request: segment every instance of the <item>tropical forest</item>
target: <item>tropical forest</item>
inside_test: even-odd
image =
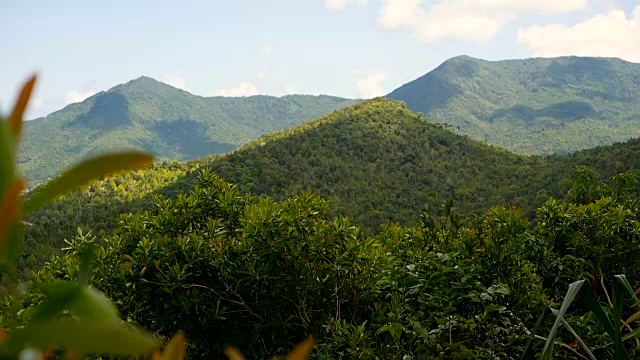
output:
[[[537,51],[540,43],[531,41],[534,56],[500,47],[501,37],[483,45],[501,57],[432,54],[425,74],[418,46],[461,45],[448,37],[472,42],[478,39],[454,17],[477,21],[437,0],[435,5],[389,0],[380,5],[380,27],[388,30],[401,23],[415,29],[414,46],[378,39],[390,52],[374,53],[402,67],[422,66],[422,73],[388,87],[382,74],[360,77],[353,97],[339,89],[348,72],[336,69],[331,81],[324,65],[335,67],[329,55],[317,54],[319,61],[276,57],[287,47],[265,44],[259,56],[272,58],[281,74],[336,89],[337,96],[311,91],[258,91],[253,83],[200,96],[180,79],[154,72],[155,63],[189,64],[183,71],[194,85],[210,76],[197,69],[211,64],[189,56],[153,58],[151,48],[182,47],[182,38],[142,32],[126,33],[151,43],[129,43],[121,28],[108,35],[88,28],[94,36],[121,40],[132,53],[103,62],[92,88],[115,69],[127,80],[99,91],[72,92],[64,105],[44,100],[55,82],[74,81],[54,56],[33,59],[29,66],[45,64],[42,71],[23,71],[0,112],[0,359],[40,360],[161,359],[417,360],[428,359],[640,359],[640,47],[640,25],[627,35],[619,23],[620,49],[595,45],[580,51],[568,46],[558,53]],[[300,17],[280,24],[321,42],[310,16],[336,17],[379,5],[361,1],[321,1],[317,10],[298,3]],[[480,12],[498,11],[513,21],[570,12],[570,7],[528,3],[472,1],[465,5]],[[185,35],[206,22],[201,14],[133,6],[139,16],[116,15],[124,28],[143,13],[173,15]],[[219,39],[246,36],[244,45],[220,40],[220,51],[245,51],[254,40],[254,23],[245,29],[222,31]],[[241,57],[229,62],[214,56],[222,80],[254,61]],[[336,18],[334,26],[374,42],[372,35]],[[62,7],[54,13],[82,24],[84,11]],[[521,46],[544,25],[518,29]],[[445,16],[459,27],[449,35],[434,14]],[[416,58],[399,60],[392,53],[407,45]],[[340,51],[345,68],[361,44]],[[7,10],[17,19],[29,19],[18,4]],[[560,42],[568,25],[549,25]],[[40,53],[9,41],[11,52]],[[106,7],[91,20],[108,25]],[[597,17],[598,21],[617,21],[625,12]],[[143,29],[161,30],[150,17],[142,22]],[[636,6],[630,21],[640,23],[640,6]],[[6,66],[10,72],[25,65],[14,60]],[[259,73],[264,89],[270,74]],[[600,23],[586,19],[580,29]],[[87,71],[78,61],[73,72]],[[211,15],[226,25],[224,15]],[[25,32],[17,38],[36,40]],[[290,43],[302,46],[291,33]],[[117,66],[120,61],[136,73]]]

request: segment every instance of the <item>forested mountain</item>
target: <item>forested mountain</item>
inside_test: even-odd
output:
[[[110,230],[116,225],[118,213],[150,209],[154,195],[174,196],[195,186],[195,171],[200,168],[209,167],[227,181],[238,185],[241,191],[283,199],[309,190],[329,200],[330,215],[346,215],[370,233],[376,233],[381,224],[394,221],[408,225],[417,222],[420,210],[427,206],[429,213],[438,213],[447,201],[453,200],[458,212],[465,214],[480,214],[492,205],[519,206],[531,220],[537,208],[551,196],[562,196],[568,189],[571,170],[578,165],[590,165],[606,177],[629,170],[640,170],[640,141],[635,140],[561,156],[548,157],[516,155],[503,149],[487,145],[453,133],[411,111],[401,102],[378,98],[335,111],[322,118],[291,129],[266,135],[230,154],[203,158],[186,163],[159,163],[150,168],[123,174],[97,183],[83,191],[72,194],[36,213],[28,219],[33,225],[26,229],[26,266],[31,267],[42,262],[47,255],[60,247],[62,239],[72,237],[78,226],[98,233],[102,230]]]
[[[460,56],[448,60],[429,73],[394,90],[387,97],[406,102],[411,110],[429,115],[434,122],[446,123],[459,128],[459,133],[524,154],[561,154],[627,140],[640,136],[640,65],[613,58],[568,57],[494,61],[487,61],[466,56]]]
[[[235,98],[225,97],[200,97],[146,77],[142,77],[97,94],[80,103],[72,104],[44,118],[40,118],[26,123],[26,135],[19,160],[21,169],[32,182],[39,182],[59,173],[63,168],[86,157],[100,152],[130,148],[142,149],[151,152],[161,159],[188,160],[212,154],[227,152],[267,132],[288,128],[323,115],[333,110],[353,103],[355,101],[329,96],[290,95],[281,97],[257,96]]]
[[[463,56],[448,60],[436,69],[390,93],[388,97],[406,102],[410,110],[427,114],[433,122],[449,124],[471,138],[524,154],[561,154],[627,140],[640,135],[640,65],[616,59],[571,57],[547,59],[540,58],[491,62]],[[259,96],[236,98],[197,96],[146,77],[142,77],[93,96],[80,103],[72,104],[46,117],[28,122],[19,162],[21,169],[32,182],[38,183],[56,174],[65,167],[92,154],[114,149],[137,148],[150,151],[162,159],[187,160],[230,151],[266,133],[289,128],[355,102],[338,97],[293,95],[281,97]]]
[[[343,357],[405,359],[533,358],[541,353],[546,338],[532,333],[547,335],[557,318],[545,311],[560,308],[569,282],[581,279],[592,282],[584,287],[604,305],[610,288],[618,307],[620,286],[612,285],[612,275],[627,274],[628,288],[640,286],[638,175],[640,140],[554,157],[522,156],[460,136],[408,109],[404,103],[378,98],[334,111],[318,120],[262,137],[229,154],[208,157],[185,163],[165,162],[104,179],[47,206],[27,217],[21,277],[32,268],[28,292],[9,295],[0,300],[0,325],[18,328],[39,314],[37,307],[49,293],[49,285],[64,280],[91,284],[113,300],[125,318],[164,338],[178,331],[186,331],[189,358],[218,358],[226,345],[235,344],[252,358],[265,358],[284,351],[309,334],[318,340],[312,359],[331,359]],[[557,358],[576,358],[582,356],[573,344],[576,334],[588,340],[592,351],[600,358],[614,358],[610,329],[583,304],[574,304],[564,317],[574,332],[559,331]],[[84,254],[98,244],[94,267],[86,272]],[[638,356],[635,342],[615,339],[634,358]],[[606,311],[623,320],[633,315],[610,304]],[[62,239],[67,239],[62,256],[49,256],[62,245]],[[631,321],[626,336],[639,324]],[[328,198],[327,202],[306,190]],[[238,188],[223,179],[238,182]]]

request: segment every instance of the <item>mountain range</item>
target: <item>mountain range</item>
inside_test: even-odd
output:
[[[503,147],[517,153],[545,155],[566,153],[622,141],[640,136],[640,65],[613,58],[574,57],[536,58],[517,60],[487,61],[464,56],[460,56],[448,60],[429,73],[400,87],[389,94],[389,98],[404,101],[411,110],[429,115],[434,121],[448,124],[474,139]]]
[[[494,205],[516,206],[524,210],[528,218],[534,218],[536,209],[551,197],[562,197],[570,186],[572,169],[581,165],[591,166],[607,178],[615,174],[640,169],[640,139],[576,152],[563,156],[529,156],[521,155],[459,135],[419,114],[410,111],[404,103],[383,98],[378,98],[333,111],[320,119],[289,129],[265,135],[228,154],[210,156],[187,162],[159,162],[147,168],[111,177],[71,194],[33,214],[28,220],[34,225],[27,228],[25,258],[34,265],[40,263],[59,248],[61,239],[72,237],[78,227],[99,233],[111,231],[118,222],[119,213],[153,211],[158,201],[156,195],[172,198],[193,188],[200,170],[209,169],[244,192],[281,199],[311,191],[329,200],[329,211],[333,216],[346,215],[370,233],[376,233],[383,223],[413,224],[421,210],[437,213],[442,210],[442,205],[452,200],[459,214],[481,214]]]
[[[427,115],[433,122],[446,124],[459,133],[476,140],[505,148],[516,153],[540,155],[564,154],[601,145],[606,145],[640,136],[640,65],[610,58],[568,57],[490,61],[461,56],[445,61],[435,69],[389,93],[386,97],[405,102],[410,110]],[[80,159],[102,151],[127,148],[145,149],[163,160],[188,160],[211,154],[226,153],[268,132],[287,129],[358,101],[330,96],[291,95],[282,97],[254,96],[237,98],[197,96],[147,77],[140,77],[41,118],[28,122],[26,136],[19,161],[24,174],[34,183],[43,181]]]
[[[142,149],[152,153],[162,160],[188,160],[211,154],[227,152],[267,132],[288,128],[323,115],[335,109],[351,104],[356,101],[330,96],[291,95],[282,97],[264,96],[238,97],[200,97],[147,77],[141,77],[125,84],[119,85],[90,97],[82,102],[69,105],[63,109],[47,116],[27,122],[24,141],[19,161],[23,173],[33,182],[37,183],[57,174],[64,168],[86,157],[109,150]]]
[[[605,282],[613,274],[627,274],[625,290],[639,287],[637,250],[640,140],[632,139],[636,126],[635,65],[609,59],[534,59],[531,66],[542,72],[521,69],[527,61],[488,62],[461,56],[387,96],[361,101],[322,96],[201,98],[144,77],[112,89],[26,125],[27,139],[19,159],[32,180],[101,150],[139,147],[155,153],[163,161],[96,181],[26,216],[18,278],[29,281],[29,293],[18,297],[4,296],[2,318],[15,325],[42,313],[23,309],[53,295],[41,293],[54,280],[86,281],[114,301],[124,318],[164,337],[179,330],[188,334],[190,356],[215,357],[230,341],[256,348],[254,357],[281,352],[304,334],[322,334],[315,354],[387,358],[407,354],[432,358],[526,357],[543,351],[543,340],[530,347],[531,331],[545,335],[557,326],[557,317],[544,315],[550,305],[567,311],[567,288],[576,290],[574,279],[600,279],[582,287],[597,297],[591,303],[609,303]],[[611,340],[584,307],[574,306],[563,315],[600,356],[611,355]],[[87,272],[85,252],[100,243],[94,268]],[[0,292],[18,282],[5,270],[0,275]],[[492,142],[512,140],[511,146],[491,144],[483,130],[504,134]],[[608,61],[615,69],[607,75],[596,75]],[[23,194],[27,198],[45,189],[36,186]],[[620,129],[625,141],[609,144]],[[280,336],[284,345],[264,347]],[[549,136],[535,140],[534,128]],[[70,314],[85,314],[72,304]],[[636,343],[623,344],[636,352]],[[613,286],[614,300],[620,287]]]

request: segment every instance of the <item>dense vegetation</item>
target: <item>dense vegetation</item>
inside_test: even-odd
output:
[[[464,56],[460,56],[446,61],[437,68],[423,76],[391,92],[389,98],[405,101],[411,110],[430,115],[433,121],[448,124],[458,128],[460,133],[522,154],[562,154],[601,145],[607,145],[640,136],[638,121],[640,115],[640,65],[618,59],[577,57],[543,58],[497,61],[487,61]]]
[[[532,229],[522,210],[493,206],[480,219],[463,219],[449,204],[444,215],[422,212],[418,224],[412,228],[388,223],[377,236],[368,236],[344,217],[330,218],[326,201],[309,194],[279,202],[242,193],[207,170],[201,172],[198,187],[171,200],[156,196],[150,211],[120,215],[120,224],[113,234],[98,238],[83,231],[69,241],[65,255],[53,258],[31,278],[32,292],[21,299],[20,305],[6,299],[3,321],[18,325],[33,313],[29,307],[43,299],[39,289],[57,279],[76,280],[80,263],[79,255],[89,246],[100,244],[96,265],[88,280],[115,301],[124,317],[164,336],[184,329],[188,342],[188,355],[192,358],[218,358],[226,344],[235,344],[251,358],[263,358],[285,351],[310,334],[318,340],[311,358],[412,359],[515,359],[522,355],[530,339],[532,355],[540,351],[555,317],[543,317],[534,338],[532,332],[539,317],[547,307],[558,308],[569,282],[582,278],[589,280],[601,303],[607,304],[613,274],[627,273],[631,285],[638,288],[640,213],[637,197],[631,196],[639,184],[632,173],[621,174],[603,183],[592,168],[579,168],[574,172],[566,199],[550,199],[537,211],[538,225]],[[612,358],[613,349],[603,328],[582,304],[574,304],[564,318],[598,358]],[[576,345],[574,335],[563,329],[558,335],[557,359],[576,358],[585,352]],[[632,339],[623,342],[631,357],[640,355]]]
[[[528,219],[533,220],[536,209],[552,196],[560,197],[568,190],[570,170],[577,165],[590,165],[606,177],[625,171],[640,169],[640,140],[580,152],[564,157],[525,157],[454,134],[409,111],[402,103],[383,99],[376,99],[336,111],[319,120],[289,130],[267,135],[231,154],[206,158],[186,163],[162,163],[97,182],[82,191],[71,194],[31,215],[28,219],[22,268],[24,277],[60,248],[62,239],[73,237],[77,228],[90,229],[97,235],[102,231],[108,232],[116,226],[116,217],[122,212],[135,212],[149,209],[154,195],[172,197],[195,187],[196,170],[207,165],[226,180],[239,186],[240,191],[272,196],[278,201],[310,190],[329,201],[329,215],[346,215],[370,234],[377,233],[381,224],[389,222],[412,225],[418,220],[417,213],[425,208],[436,213],[447,200],[454,200],[458,212],[467,215],[482,215],[487,208],[497,205],[514,205],[523,209]]]
[[[432,210],[445,201],[453,198],[460,213],[479,213],[494,205],[517,206],[525,210],[530,219],[537,208],[551,196],[560,196],[567,190],[569,172],[575,165],[591,165],[606,176],[636,168],[640,144],[636,141],[577,153],[566,157],[533,157],[521,156],[455,134],[410,111],[403,103],[382,99],[374,100],[339,110],[319,120],[288,130],[266,135],[260,139],[227,156],[215,158],[209,165],[223,178],[240,186],[241,190],[259,194],[266,194],[282,199],[310,190],[331,201],[332,215],[345,214],[370,231],[375,231],[379,224],[390,222],[409,224],[416,219],[415,213],[425,206]]]
[[[107,151],[131,148],[144,150],[152,153],[161,159],[182,160],[193,159],[207,155],[227,152],[267,132],[288,128],[323,115],[333,110],[354,103],[350,100],[328,96],[314,96],[292,95],[278,98],[270,96],[256,96],[237,98],[215,97],[206,98],[194,95],[146,77],[142,77],[97,94],[80,103],[70,105],[46,117],[27,122],[25,137],[19,159],[20,168],[32,183],[40,182],[56,174],[69,165],[87,157]]]
[[[187,352],[190,358],[219,358],[230,343],[253,359],[283,353],[310,335],[318,341],[311,358],[414,359],[509,359],[538,357],[550,344],[557,358],[636,358],[640,356],[637,335],[640,302],[627,302],[640,285],[640,206],[636,173],[639,141],[549,158],[520,156],[454,134],[408,110],[402,103],[379,98],[332,113],[317,121],[264,137],[234,153],[182,164],[166,162],[99,181],[34,213],[31,205],[60,192],[74,177],[61,178],[25,195],[28,218],[23,251],[28,267],[36,267],[45,255],[48,262],[30,276],[28,285],[10,290],[0,302],[0,327],[18,330],[10,335],[9,347],[0,338],[0,349],[14,353],[13,344],[25,345],[17,335],[26,334],[68,343],[74,341],[41,331],[43,314],[63,317],[55,325],[67,328],[87,321],[114,326],[118,315],[128,324],[139,324],[163,340],[183,330],[188,340]],[[576,279],[590,285],[572,305]],[[63,236],[66,240],[62,255],[48,256]],[[244,191],[220,178],[237,176]],[[321,193],[336,189],[328,201],[307,191]],[[147,338],[144,352],[156,349],[158,343]],[[92,341],[84,353],[106,348]],[[423,198],[428,207],[401,199]],[[419,198],[431,187],[438,197]],[[118,322],[118,333],[130,331]],[[338,212],[351,214],[356,224]],[[70,301],[69,293],[84,300]],[[0,203],[6,211],[6,196]],[[80,225],[73,237],[68,233]],[[92,253],[96,259],[86,266]],[[123,343],[110,342],[114,349]]]

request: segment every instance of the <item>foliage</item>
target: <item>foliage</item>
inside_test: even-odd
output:
[[[628,289],[640,287],[638,180],[633,172],[619,172],[636,168],[634,157],[625,156],[639,146],[635,141],[561,157],[523,157],[455,135],[413,113],[397,102],[376,98],[295,129],[269,135],[232,154],[181,164],[160,164],[100,181],[30,214],[26,239],[38,240],[47,230],[37,221],[47,219],[50,230],[67,238],[62,256],[50,256],[44,267],[31,275],[27,294],[9,293],[0,304],[0,324],[15,329],[37,321],[52,299],[65,299],[63,317],[77,316],[79,327],[89,313],[97,322],[117,317],[139,325],[164,340],[177,333],[174,345],[195,357],[240,357],[239,351],[260,359],[282,353],[307,337],[318,339],[311,358],[387,358],[516,359],[530,349],[532,356],[609,358],[624,351],[632,358],[640,355],[634,341],[637,309],[624,308],[617,283],[605,281],[617,274],[628,274]],[[334,206],[342,195],[324,199],[300,187],[282,195],[290,178],[314,182],[314,171],[335,162],[345,170],[329,172],[334,185],[348,180],[366,187],[350,199],[353,208],[376,201],[403,175],[411,179],[392,195],[421,196],[415,188],[425,183],[443,194],[423,208],[399,202],[377,219],[359,218],[368,228],[355,225]],[[470,185],[477,197],[492,196],[483,212],[464,197],[438,187],[437,177],[450,176],[450,187]],[[240,186],[258,188],[266,176],[276,178],[260,195],[276,194],[276,198],[255,195],[223,180],[226,171],[242,179]],[[67,181],[53,181],[26,195],[25,202],[37,201]],[[581,303],[566,296],[568,283],[592,294],[591,302]],[[526,210],[504,204],[534,195],[541,207]],[[308,158],[317,151],[323,156],[312,163],[292,153],[295,148]],[[309,354],[312,342],[304,342],[293,354]],[[104,351],[103,343],[81,342],[97,352]],[[84,226],[71,235],[66,232],[73,220]],[[396,221],[388,215],[399,209],[408,209]],[[427,166],[436,176],[429,179],[421,169]],[[560,317],[539,316],[549,308]],[[13,207],[2,204],[3,213],[13,214]],[[42,335],[42,329],[35,325],[31,334]],[[63,346],[67,338],[50,338]],[[119,308],[109,306],[101,291]],[[54,247],[56,238],[43,236]],[[83,254],[96,254],[91,263]],[[463,167],[459,180],[453,171]],[[60,214],[77,216],[73,219],[61,218]],[[390,161],[378,163],[371,156]],[[476,163],[474,172],[463,173]],[[473,185],[474,178],[487,183]],[[72,301],[77,295],[86,301]]]
[[[289,130],[267,135],[231,154],[200,159],[186,163],[166,162],[107,178],[62,199],[30,215],[25,230],[25,242],[20,268],[20,278],[26,279],[30,270],[39,268],[51,254],[58,253],[63,240],[73,237],[78,226],[92,230],[96,236],[104,236],[116,227],[118,214],[150,210],[154,194],[172,198],[181,192],[187,192],[195,187],[198,168],[210,167],[227,181],[237,184],[242,192],[271,196],[278,201],[310,191],[329,200],[329,216],[345,215],[369,234],[379,233],[379,226],[386,222],[397,222],[402,225],[417,225],[418,213],[426,206],[431,213],[438,211],[440,204],[453,200],[459,214],[479,216],[489,207],[514,205],[525,210],[526,216],[535,223],[535,211],[552,196],[559,198],[569,189],[571,182],[571,169],[578,165],[588,165],[607,178],[618,173],[640,168],[640,158],[634,155],[640,148],[640,141],[636,140],[567,155],[544,158],[521,156],[456,135],[411,112],[401,103],[383,99],[376,99],[336,111],[323,118]],[[630,192],[636,193],[635,183],[620,178],[617,187],[631,186]]]
[[[0,359],[14,359],[22,356],[23,351],[41,352],[62,349],[69,354],[103,353],[117,355],[134,355],[149,354],[160,345],[150,336],[129,325],[122,324],[118,312],[112,303],[92,287],[86,285],[86,276],[81,276],[78,282],[52,282],[42,289],[46,297],[34,310],[30,321],[19,327],[10,328],[8,338],[3,329],[4,338],[0,346]],[[0,254],[10,270],[15,266],[16,256],[22,240],[22,216],[70,191],[82,186],[94,179],[102,177],[116,171],[124,170],[150,162],[153,158],[145,154],[127,153],[107,155],[82,163],[64,173],[57,179],[41,188],[37,195],[30,198],[23,206],[20,196],[24,181],[15,174],[14,164],[15,154],[21,136],[23,115],[36,80],[34,76],[26,83],[8,120],[0,119],[0,167],[2,174],[0,185],[0,208],[3,220],[0,224],[0,243],[2,247]],[[80,255],[81,262],[78,270],[82,273],[88,273],[88,266],[91,254],[86,252]]]
[[[1,327],[0,359],[31,358],[48,358],[60,351],[64,352],[66,358],[72,357],[77,358],[92,354],[127,357],[153,354],[153,359],[182,360],[185,356],[185,338],[180,330],[167,344],[163,355],[159,352],[160,342],[150,334],[141,330],[130,321],[123,322],[118,311],[110,299],[87,283],[96,257],[95,244],[85,238],[79,229],[78,233],[83,247],[71,242],[69,249],[77,262],[74,268],[66,268],[70,273],[62,279],[40,284],[37,291],[26,296],[31,305],[26,314],[20,309],[17,318],[9,319],[5,317],[3,322],[9,334]],[[0,168],[3,172],[0,178],[0,207],[2,218],[0,225],[0,255],[11,272],[15,266],[17,251],[22,241],[22,217],[72,191],[119,171],[126,171],[152,162],[153,157],[145,153],[127,152],[102,155],[83,161],[41,187],[22,204],[20,193],[24,182],[15,172],[14,160],[22,129],[23,115],[36,80],[35,76],[26,83],[8,120],[0,119]],[[297,346],[286,358],[292,360],[302,360],[307,358],[313,345],[313,340],[309,338]],[[19,294],[15,292],[3,302],[4,309],[14,309],[14,296]],[[233,359],[241,359],[240,353],[233,348],[227,348],[227,355]]]
[[[388,98],[404,101],[411,110],[429,115],[435,122],[447,124],[473,139],[500,146],[521,154],[563,154],[640,137],[640,131],[637,125],[640,109],[637,99],[640,98],[640,65],[613,58],[572,57],[542,58],[496,61],[487,61],[460,55],[448,60],[429,73],[389,93]]]
[[[82,248],[100,244],[95,268],[87,280],[114,300],[125,317],[164,337],[182,329],[190,340],[186,347],[192,356],[207,358],[222,356],[226,344],[233,343],[251,358],[263,358],[282,352],[309,335],[318,339],[311,358],[328,359],[347,357],[403,359],[412,358],[520,358],[529,342],[533,353],[542,354],[546,338],[539,335],[550,331],[555,318],[547,317],[536,327],[540,312],[562,302],[568,279],[582,279],[590,283],[595,302],[606,302],[606,285],[596,286],[592,269],[599,265],[597,276],[607,279],[621,272],[629,273],[630,286],[639,287],[640,258],[633,255],[635,226],[639,214],[631,189],[618,187],[620,175],[602,183],[590,168],[577,168],[566,200],[551,198],[538,212],[539,218],[534,229],[519,208],[492,207],[477,219],[462,217],[450,201],[438,212],[421,211],[418,224],[408,227],[392,223],[382,226],[378,235],[367,235],[345,217],[330,217],[328,202],[308,193],[279,202],[243,193],[206,168],[199,171],[198,187],[170,199],[154,196],[151,210],[120,215],[116,231],[101,238],[82,232],[71,239],[63,257],[54,257],[30,279],[34,293],[59,279],[77,279]],[[598,359],[612,353],[611,338],[585,305],[579,304],[563,311],[563,318],[572,332],[559,331],[554,335],[563,346],[555,350],[557,358],[576,358],[580,352],[572,343],[577,334]],[[583,189],[598,189],[598,195],[585,194],[592,202],[576,204],[571,199]],[[639,355],[633,343],[627,341],[625,347],[632,357]],[[14,310],[7,313],[7,318],[23,317]],[[609,238],[620,244],[602,243]],[[589,216],[577,216],[588,210]]]

